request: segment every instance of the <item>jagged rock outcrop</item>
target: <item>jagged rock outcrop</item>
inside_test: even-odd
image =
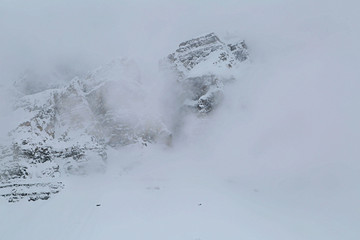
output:
[[[221,41],[213,32],[212,33],[180,43],[179,48],[173,53],[168,56],[166,60],[161,62],[162,68],[169,69],[174,73],[183,90],[181,96],[184,105],[201,113],[207,113],[212,111],[222,97],[223,87],[226,82],[233,79],[233,76],[229,75],[230,70],[235,67],[240,63],[246,61],[249,57],[246,45],[244,41],[227,44]]]

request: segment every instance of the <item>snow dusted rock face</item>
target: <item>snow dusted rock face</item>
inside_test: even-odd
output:
[[[69,175],[104,171],[107,156],[106,151],[107,146],[120,147],[128,144],[141,143],[145,145],[154,142],[167,142],[171,140],[171,134],[158,118],[146,115],[142,109],[146,108],[146,97],[141,85],[139,72],[134,63],[125,59],[117,59],[106,65],[95,70],[82,79],[78,78],[73,79],[66,87],[48,90],[35,94],[22,97],[16,104],[16,112],[25,119],[19,123],[18,127],[9,133],[12,140],[11,145],[0,148],[0,182],[11,187],[3,187],[4,190],[14,189],[0,195],[7,197],[12,201],[19,200],[23,196],[29,200],[46,199],[52,194],[59,191],[52,191],[54,184],[41,185],[43,189],[50,185],[51,190],[41,191],[39,196],[29,195],[15,189],[20,186],[24,191],[32,187],[26,181],[48,180]],[[36,182],[34,186],[38,186]]]
[[[66,85],[59,86],[55,84],[32,86],[34,76],[27,77],[15,84],[23,96],[16,103],[16,113],[20,120],[16,128],[9,133],[11,143],[5,146],[0,146],[0,196],[6,197],[10,202],[26,199],[30,201],[42,199],[47,199],[61,190],[64,186],[60,179],[66,175],[83,174],[106,171],[107,148],[139,143],[145,145],[156,142],[171,144],[172,134],[158,117],[153,115],[147,92],[142,88],[140,72],[135,63],[126,59],[117,59],[80,78],[75,78]],[[190,109],[201,114],[209,113],[216,107],[222,98],[224,84],[234,79],[231,70],[248,59],[247,47],[244,42],[225,44],[214,33],[181,43],[176,51],[168,56],[162,65],[175,75],[181,89],[180,97],[182,109]]]
[[[201,113],[207,113],[213,110],[222,97],[223,87],[226,82],[235,78],[228,72],[240,63],[245,61],[249,58],[248,54],[247,47],[244,41],[231,44],[226,44],[219,39],[213,32],[209,34],[189,40],[181,43],[176,51],[168,56],[166,60],[161,63],[162,67],[169,69],[175,74],[178,81],[182,86],[182,97],[184,105]]]

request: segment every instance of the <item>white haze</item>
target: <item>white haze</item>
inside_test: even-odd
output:
[[[251,62],[241,68],[237,81],[225,88],[225,97],[219,108],[206,119],[189,118],[170,149],[155,149],[136,154],[136,149],[126,148],[122,154],[112,156],[114,166],[125,166],[134,172],[118,180],[121,194],[110,193],[102,200],[112,206],[103,213],[89,213],[80,200],[99,201],[88,189],[83,198],[75,186],[73,198],[67,191],[63,201],[57,205],[57,196],[45,203],[10,205],[0,203],[0,232],[5,232],[6,239],[22,239],[27,233],[30,240],[37,236],[30,223],[33,215],[42,214],[45,219],[35,217],[37,224],[45,224],[49,229],[64,228],[67,233],[59,233],[58,237],[46,235],[35,239],[147,239],[327,239],[360,239],[360,210],[358,206],[360,199],[359,177],[360,165],[360,95],[360,34],[358,9],[360,5],[357,1],[293,1],[289,0],[257,1],[216,0],[182,1],[73,1],[12,1],[0,0],[0,37],[1,135],[10,130],[7,115],[11,110],[12,97],[9,90],[13,82],[22,71],[29,69],[39,72],[50,72],[60,65],[68,65],[77,72],[85,73],[120,56],[128,57],[136,62],[141,72],[141,80],[150,98],[151,109],[165,118],[169,108],[163,101],[170,98],[169,79],[163,77],[158,70],[159,60],[175,50],[179,43],[205,33],[215,32],[224,40],[245,39],[249,49]],[[168,180],[164,188],[169,191],[152,197],[135,191],[151,175],[151,180],[164,178]],[[206,199],[217,208],[207,213],[199,213],[197,207],[188,212],[185,206],[192,199]],[[27,221],[21,219],[21,212],[16,211],[17,207],[26,213]],[[117,232],[117,221],[128,225]],[[52,210],[55,214],[65,212],[57,219],[50,215]],[[83,212],[92,217],[88,222]],[[116,204],[123,205],[117,213]],[[128,219],[120,219],[123,213]],[[46,217],[52,220],[46,225]],[[24,226],[24,232],[16,232]],[[67,206],[73,200],[75,205]],[[32,212],[33,205],[38,212]]]

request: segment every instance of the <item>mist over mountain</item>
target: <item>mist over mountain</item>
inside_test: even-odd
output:
[[[355,1],[236,1],[188,0],[132,1],[12,1],[0,0],[0,210],[0,239],[198,239],[359,239],[358,227],[360,191],[358,187],[360,165],[359,160],[360,121],[358,88],[360,73],[358,15],[359,4]]]

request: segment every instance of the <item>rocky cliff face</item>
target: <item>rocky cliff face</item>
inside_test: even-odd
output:
[[[9,132],[10,144],[0,147],[0,195],[12,202],[25,198],[31,201],[41,199],[47,199],[52,195],[58,193],[65,185],[60,181],[63,176],[105,171],[107,156],[107,148],[112,147],[116,148],[130,144],[140,144],[145,145],[158,142],[170,145],[172,135],[160,118],[151,114],[147,109],[151,108],[147,100],[147,96],[141,84],[141,77],[135,63],[126,59],[117,59],[99,68],[80,78],[75,78],[66,85],[62,87],[53,88],[38,92],[43,87],[29,86],[29,81],[19,81],[15,84],[24,95],[15,103],[16,114],[21,117],[17,127]],[[210,113],[217,105],[222,97],[224,84],[233,79],[230,70],[249,58],[245,42],[226,44],[212,33],[207,35],[181,43],[176,51],[168,56],[162,65],[176,76],[177,81],[181,88],[182,109],[186,108],[202,114]]]
[[[5,193],[0,195],[11,197],[11,201],[25,197],[29,199],[43,199],[36,196],[16,193],[20,186],[30,188],[23,181],[35,181],[34,186],[40,185],[36,181],[48,181],[71,174],[84,174],[95,171],[104,171],[107,157],[106,150],[107,146],[116,147],[135,143],[146,144],[156,142],[170,143],[171,139],[171,134],[159,119],[151,116],[142,116],[139,108],[144,107],[146,99],[143,93],[139,75],[135,64],[125,59],[117,59],[107,65],[101,67],[90,73],[84,78],[75,78],[65,87],[57,89],[52,89],[20,98],[16,104],[16,110],[25,119],[19,123],[18,127],[9,133],[12,140],[11,146],[2,146],[0,154],[0,182],[7,185],[1,190],[7,190],[15,194]],[[46,197],[58,191],[47,191]],[[45,187],[51,185],[55,185],[46,182]]]
[[[228,44],[221,41],[213,32],[212,33],[180,43],[179,48],[173,53],[168,56],[162,63],[162,67],[169,69],[174,73],[183,90],[182,97],[184,106],[188,107],[200,113],[206,113],[211,112],[221,99],[223,87],[226,82],[235,78],[229,74],[230,70],[249,58],[248,54],[247,47],[244,41]]]

